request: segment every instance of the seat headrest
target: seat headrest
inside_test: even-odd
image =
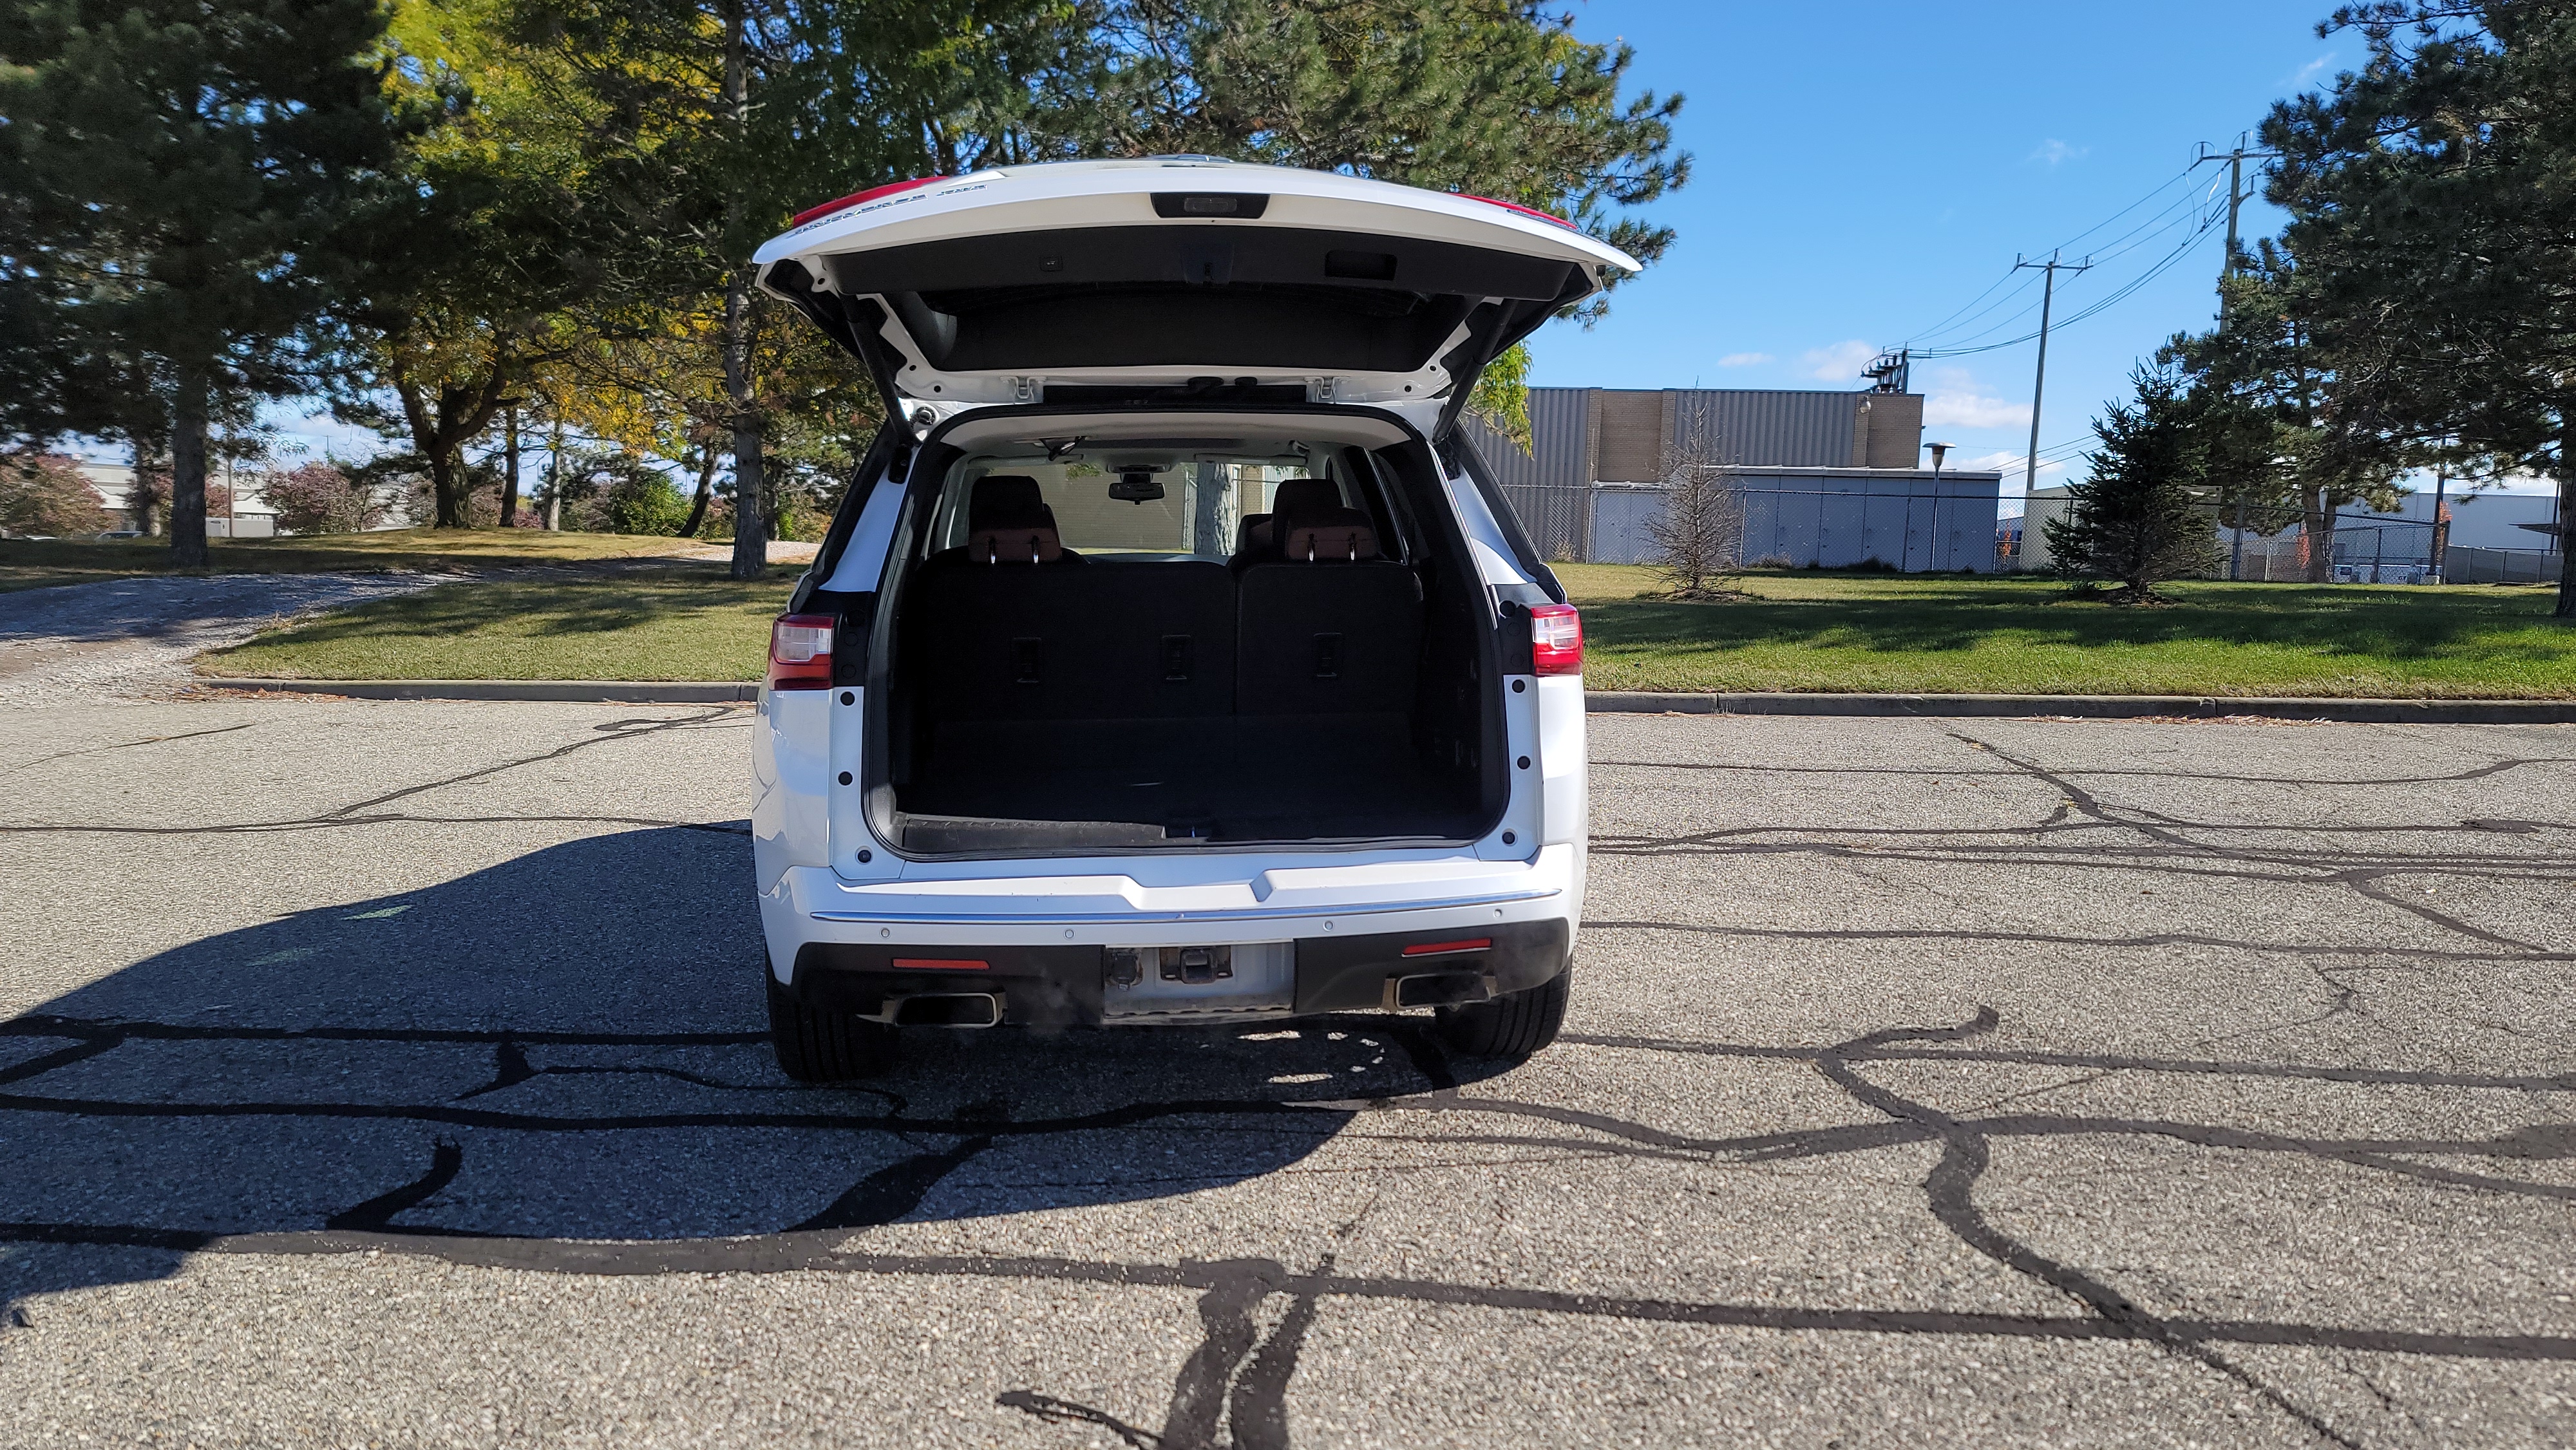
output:
[[[1368,513],[1356,509],[1334,508],[1307,512],[1292,520],[1283,519],[1273,527],[1282,530],[1282,556],[1289,562],[1314,562],[1355,561],[1378,558],[1378,546]]]
[[[989,475],[974,481],[968,513],[969,531],[980,531],[995,525],[1030,522],[1043,518],[1051,528],[1053,520],[1036,479],[1026,475]]]
[[[1276,519],[1308,514],[1320,510],[1342,508],[1343,502],[1339,489],[1328,480],[1312,478],[1294,478],[1280,481],[1274,490],[1271,512]]]
[[[970,533],[965,548],[966,557],[971,563],[999,565],[1055,563],[1065,557],[1055,528],[1051,522],[1040,523],[1004,524],[979,528]]]
[[[1271,527],[1273,515],[1265,513],[1245,514],[1239,519],[1235,555],[1239,559],[1269,547],[1272,535]]]

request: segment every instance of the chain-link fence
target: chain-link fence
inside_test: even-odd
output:
[[[2231,506],[2199,505],[2210,521],[2216,543],[2215,565],[2202,577],[2250,582],[2467,583],[2554,582],[2559,576],[2560,556],[2555,550],[2445,547],[2430,522],[2363,513],[2337,512],[2332,533],[2321,541],[2297,525],[2253,516],[2241,531]],[[1996,569],[2003,572],[2053,572],[2058,566],[2044,534],[2048,519],[2063,518],[2071,500],[2060,494],[2030,499],[2031,528],[2018,518],[2002,519],[1998,528]]]

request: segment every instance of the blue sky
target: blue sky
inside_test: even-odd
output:
[[[2359,41],[2314,32],[2332,0],[2160,0],[2148,5],[2002,3],[1763,6],[1664,0],[1569,0],[1580,36],[1635,47],[1630,89],[1685,94],[1678,142],[1696,158],[1691,184],[1646,211],[1679,233],[1667,259],[1615,293],[1609,316],[1591,329],[1555,322],[1534,339],[1534,383],[1561,386],[1860,388],[1857,369],[1877,348],[1911,342],[1976,345],[2025,335],[2036,325],[2037,274],[2009,275],[2015,257],[2096,257],[2096,269],[2060,283],[2041,436],[2041,485],[2065,481],[2104,401],[2125,395],[2127,371],[2173,332],[2211,324],[2221,235],[2190,237],[2202,208],[2223,205],[2223,164],[2188,169],[2199,141],[2223,146],[2258,125],[2272,102],[2358,63]],[[1913,388],[1927,395],[1927,439],[1958,444],[1951,463],[2008,469],[2005,511],[2017,512],[2036,349],[2027,342],[1914,365]],[[284,408],[279,419],[317,451],[374,452],[373,440],[322,417],[299,422]],[[2242,214],[2248,238],[2272,232],[2281,217],[2257,199]],[[2094,316],[2065,319],[2134,286]]]
[[[1534,383],[1562,386],[1860,388],[1856,370],[1874,349],[1915,340],[1993,342],[2033,331],[2039,288],[2035,272],[1978,300],[2022,256],[2042,257],[2071,238],[2070,262],[2092,250],[2102,265],[2059,284],[2058,319],[2137,281],[2190,237],[2194,198],[2224,205],[2223,162],[2183,177],[2199,141],[2225,146],[2260,123],[2271,102],[2358,63],[2359,40],[2314,32],[2331,0],[2157,0],[2157,4],[1715,5],[1666,0],[1590,0],[1572,7],[1579,36],[1633,45],[1635,87],[1686,95],[1677,139],[1696,158],[1690,185],[1645,213],[1679,232],[1667,259],[1615,293],[1609,316],[1589,331],[1560,321],[1534,338]],[[2214,230],[2124,300],[2051,333],[2040,485],[2065,480],[2048,466],[2052,446],[2081,441],[2104,400],[2125,395],[2127,371],[2173,332],[2211,324],[2222,247]],[[1916,363],[1912,386],[1927,395],[1927,439],[1960,444],[1951,460],[2010,467],[2007,511],[2018,512],[2019,460],[2027,449],[2035,345]],[[2280,215],[2256,200],[2242,216],[2249,238],[2277,228]],[[1974,301],[1968,318],[1936,333],[1936,323]]]

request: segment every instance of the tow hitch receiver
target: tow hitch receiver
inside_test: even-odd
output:
[[[1199,985],[1233,979],[1232,949],[1230,945],[1177,947],[1111,948],[1108,954],[1108,981],[1115,987],[1132,987],[1145,980],[1149,971],[1160,981]]]

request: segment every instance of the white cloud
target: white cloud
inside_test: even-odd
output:
[[[2041,161],[2052,167],[2057,166],[2071,160],[2078,160],[2089,155],[2089,147],[2078,147],[2060,139],[2050,138],[2031,154],[2028,160]]]
[[[1971,428],[1994,428],[2028,426],[2029,416],[2027,405],[2014,401],[1980,394],[1972,389],[1934,391],[1926,395],[1924,418],[1925,426],[1951,426]]]
[[[1928,369],[1924,421],[1927,426],[1951,426],[1969,428],[2027,427],[2029,417],[2026,404],[1987,394],[1968,367],[1946,366]]]
[[[1861,369],[1878,355],[1879,350],[1866,342],[1851,340],[1804,352],[1800,360],[1802,366],[1808,369],[1807,375],[1820,380],[1857,385]]]
[[[1725,355],[1718,360],[1719,367],[1738,367],[1753,366],[1773,362],[1774,358],[1770,354],[1758,352],[1740,352]]]
[[[2325,71],[2334,62],[2335,52],[2330,50],[2304,65],[2287,78],[2276,83],[2276,87],[2294,90],[2303,89]]]

